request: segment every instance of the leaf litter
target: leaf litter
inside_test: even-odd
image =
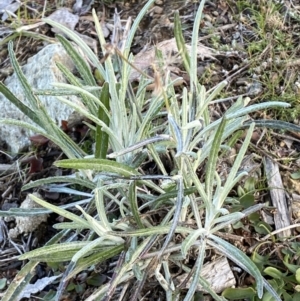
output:
[[[153,35],[156,38],[149,42],[141,32],[140,37],[140,43],[135,43],[139,46],[135,48],[135,54],[133,62],[138,68],[144,71],[148,71],[156,64],[155,49],[159,49],[162,53],[164,59],[167,64],[168,71],[180,74],[180,70],[178,71],[177,66],[181,63],[175,40],[172,38],[167,38],[169,33],[170,24],[172,24],[172,19],[170,16],[155,18],[162,15],[166,9],[163,10],[154,8],[148,14],[152,18],[151,23],[156,18],[160,23],[164,19],[164,23],[161,27],[162,34],[158,31],[153,30]],[[220,59],[220,52],[213,49],[205,39],[200,39],[204,44],[199,44],[198,51],[199,59],[204,61],[199,63],[203,67],[205,76],[207,69],[210,69],[210,64],[215,62],[217,66],[216,69],[211,70],[213,75],[217,75],[211,82],[218,82],[229,74],[234,72],[240,65],[244,57],[225,55]],[[73,14],[68,11],[64,8],[58,13],[56,21],[60,22],[64,22],[66,18],[70,18],[66,25],[73,30],[74,30],[84,18],[83,14],[87,12],[94,1],[83,1],[77,0],[73,9]],[[224,0],[219,2],[210,4],[214,11],[219,11],[219,16],[226,19],[228,15],[228,8]],[[214,107],[211,113],[217,116],[221,116],[227,107],[225,102]],[[232,85],[235,95],[239,92],[244,93],[245,91],[243,82],[237,86]],[[141,74],[133,69],[129,80],[136,81],[140,80]],[[204,28],[214,19],[215,14],[209,14],[206,16]],[[226,34],[220,30],[222,39],[226,40],[233,32]],[[4,9],[8,10],[9,6],[14,1],[6,1]],[[249,95],[254,97],[261,94],[262,90],[261,87],[256,95]],[[265,143],[262,147],[269,148],[272,144]],[[2,9],[2,19],[7,17]],[[262,142],[258,141],[257,146],[261,146]],[[146,32],[151,35],[151,29]],[[137,36],[134,41],[139,41]],[[185,44],[189,49],[189,43]],[[41,284],[39,291],[43,289]],[[155,28],[155,25],[148,28]],[[281,141],[278,137],[276,141]],[[45,283],[48,281],[46,276]],[[124,10],[126,15],[126,6]],[[14,9],[10,9],[12,13]],[[143,40],[146,45],[141,42]],[[289,153],[293,152],[289,149]],[[219,8],[222,8],[221,13]],[[82,31],[78,34],[83,34]],[[169,7],[171,2],[169,0]],[[206,58],[209,62],[205,61]],[[206,34],[208,37],[210,34]],[[90,36],[86,36],[92,39]],[[242,74],[247,75],[243,72]],[[256,79],[254,82],[257,83]]]

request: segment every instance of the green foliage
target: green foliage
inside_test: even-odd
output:
[[[254,218],[253,213],[265,206],[249,203],[243,211],[230,212],[225,205],[233,189],[248,172],[240,170],[242,161],[247,151],[255,125],[249,118],[248,114],[262,109],[274,107],[287,108],[288,104],[281,102],[271,102],[249,105],[247,99],[239,98],[227,111],[222,119],[212,120],[208,108],[211,102],[228,83],[224,81],[208,92],[197,80],[197,47],[202,10],[205,2],[201,1],[194,23],[191,52],[187,55],[178,15],[175,15],[175,37],[184,59],[184,65],[190,77],[190,87],[181,89],[180,102],[168,74],[161,75],[157,89],[158,93],[146,93],[145,79],[141,79],[137,91],[134,95],[129,78],[132,58],[129,54],[129,49],[140,20],[155,0],[149,0],[137,18],[129,34],[120,68],[120,80],[115,75],[113,58],[109,55],[102,67],[96,54],[73,32],[50,20],[44,20],[57,27],[80,47],[95,67],[103,82],[102,87],[96,87],[96,82],[88,64],[78,54],[70,42],[62,37],[57,37],[76,64],[80,78],[75,77],[63,66],[59,66],[70,84],[57,84],[53,94],[96,124],[96,153],[85,158],[80,148],[62,134],[33,94],[16,61],[10,45],[10,55],[17,73],[34,109],[25,107],[1,84],[0,89],[12,102],[25,112],[38,126],[33,128],[58,144],[69,158],[54,163],[59,167],[77,170],[75,177],[56,177],[27,184],[23,190],[51,183],[68,183],[80,185],[91,190],[92,196],[87,206],[73,204],[79,214],[71,212],[65,208],[53,205],[32,195],[34,201],[69,220],[55,225],[55,229],[62,229],[61,234],[45,246],[21,255],[20,260],[28,259],[29,263],[17,274],[24,282],[12,282],[3,300],[14,300],[16,294],[21,292],[32,277],[32,269],[40,261],[46,261],[53,265],[61,260],[69,262],[55,297],[59,299],[64,290],[80,290],[84,288],[71,282],[72,277],[92,266],[118,256],[118,263],[114,275],[109,283],[103,283],[98,279],[91,279],[91,283],[100,283],[99,287],[90,293],[89,300],[110,299],[117,287],[135,278],[137,295],[147,278],[153,274],[164,290],[168,301],[173,299],[175,293],[185,301],[193,300],[199,282],[217,300],[224,300],[223,296],[218,296],[201,275],[207,246],[213,247],[255,278],[256,288],[236,291],[226,291],[227,298],[231,295],[255,296],[280,300],[279,295],[285,293],[282,284],[277,282],[278,270],[263,270],[264,263],[256,265],[248,256],[233,245],[217,236],[217,232],[225,229],[246,217]],[[248,129],[244,142],[226,179],[222,179],[217,170],[217,164],[227,154],[224,150],[233,144],[243,127]],[[170,272],[170,264],[188,271],[185,260],[192,251],[196,254],[191,283],[187,291],[181,290],[176,291]],[[65,92],[79,94],[85,107],[77,106],[62,97]],[[69,242],[66,234],[72,231],[88,233],[82,241]],[[104,39],[95,11],[93,16],[103,53],[107,52]],[[169,155],[172,168],[169,176],[162,158],[165,153]],[[117,209],[117,214],[113,218],[107,214],[112,203]],[[145,167],[147,159],[155,165],[155,174]],[[271,285],[263,278],[263,274],[276,276]],[[182,242],[171,244],[175,234],[182,234]],[[160,213],[161,219],[156,223],[152,217],[154,211]],[[269,121],[268,125],[282,128],[282,124]],[[204,174],[204,181],[197,171],[201,169]],[[162,117],[158,126],[157,121],[158,113]],[[15,124],[19,123],[5,120],[1,122]],[[205,212],[204,216],[200,215],[201,210]],[[192,219],[193,227],[188,226]],[[181,259],[172,261],[172,257]]]
[[[243,37],[244,41],[244,46],[249,58],[250,67],[248,73],[250,79],[254,73],[262,88],[262,92],[258,95],[260,100],[273,100],[279,98],[291,104],[293,108],[285,110],[279,109],[272,110],[271,113],[275,115],[277,119],[292,121],[298,118],[300,110],[298,98],[297,75],[292,73],[296,59],[298,42],[294,35],[293,22],[298,22],[299,17],[298,13],[291,13],[291,19],[288,24],[282,12],[284,8],[283,3],[269,0],[255,1],[238,0],[230,3],[235,7],[238,17],[243,19],[242,23],[247,27],[246,33]]]
[[[95,158],[104,159],[106,158],[108,146],[109,138],[108,134],[103,131],[101,127],[97,124],[96,131],[96,141],[95,154]],[[104,83],[103,86],[101,93],[101,99],[100,97],[101,102],[105,107],[108,113],[109,111],[109,87],[108,83]],[[109,126],[109,115],[107,115],[106,111],[103,110],[101,106],[99,106],[98,113],[98,118],[105,123],[106,126]]]
[[[256,291],[252,288],[248,287],[250,288],[228,288],[223,291],[222,296],[223,296],[229,300],[235,300],[248,299],[248,300],[255,297],[256,295]]]
[[[284,254],[285,254],[283,262],[276,262],[272,260],[270,255],[261,255],[257,252],[259,247],[264,246],[263,242],[253,253],[252,260],[257,266],[261,273],[270,279],[268,281],[280,296],[283,301],[291,301],[298,300],[299,296],[298,288],[300,279],[299,280],[300,263],[298,259],[296,259],[296,264],[290,263],[295,260],[295,257],[290,257],[299,252],[299,243],[293,243],[289,246],[279,250]],[[267,300],[273,300],[273,296],[268,292],[264,292],[262,299],[258,298],[254,288],[248,287],[250,288],[232,288],[224,290],[222,294],[225,297],[230,300],[235,300],[239,299],[239,296],[243,296],[243,298],[247,298],[252,301]]]

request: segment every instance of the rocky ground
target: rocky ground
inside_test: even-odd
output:
[[[299,37],[300,1],[270,1],[266,0],[242,1],[220,0],[216,1],[206,1],[201,26],[199,41],[203,47],[199,50],[198,73],[199,80],[208,90],[225,79],[230,83],[222,93],[219,100],[211,106],[211,113],[218,117],[240,96],[249,97],[252,103],[268,100],[283,100],[291,103],[292,108],[284,111],[259,111],[252,115],[254,119],[273,118],[299,124],[299,114],[300,110],[299,97],[300,88],[299,67],[300,58]],[[17,60],[22,65],[49,44],[55,42],[55,33],[49,25],[43,23],[41,18],[56,15],[57,21],[68,19],[70,28],[76,31],[98,51],[97,38],[91,15],[91,8],[95,9],[100,20],[102,20],[107,41],[111,43],[113,29],[116,24],[114,18],[116,11],[120,16],[123,27],[131,17],[133,21],[146,1],[96,1],[92,4],[87,1],[80,5],[79,1],[46,1],[40,0],[23,2],[19,8],[20,14],[16,12],[6,19],[2,12],[2,23],[0,27],[0,80],[5,81],[13,72],[8,56],[7,43],[13,41]],[[60,151],[48,143],[38,143],[40,147],[31,146],[18,155],[10,153],[11,147],[5,142],[0,146],[0,208],[4,211],[19,206],[26,198],[26,194],[21,191],[21,186],[32,180],[62,173],[59,169],[53,167],[51,163],[61,155]],[[165,43],[169,46],[174,35],[174,12],[179,11],[186,43],[190,41],[194,17],[199,4],[197,1],[185,1],[157,0],[140,24],[131,51],[136,57],[135,63],[151,73],[150,64],[144,66],[145,54],[154,45]],[[300,197],[299,172],[299,159],[300,137],[298,132],[268,132],[261,130],[256,132],[252,139],[251,152],[258,155],[266,155],[273,158],[278,164],[286,195],[290,201],[290,217],[295,225],[299,220],[297,201]],[[20,269],[22,263],[16,260],[19,253],[42,245],[53,235],[54,231],[51,226],[58,217],[52,214],[46,225],[44,216],[40,221],[41,226],[30,229],[22,227],[28,222],[21,219],[6,218],[0,221],[0,226],[3,231],[0,235],[0,277],[9,283]],[[253,225],[248,224],[236,232],[245,239],[240,247],[247,252],[255,245],[257,234],[253,229]],[[174,60],[175,48],[166,52],[175,75],[184,78],[183,84],[188,84],[188,79],[183,71],[180,60]],[[252,170],[262,170],[262,162],[253,155],[248,163]],[[76,279],[74,286],[78,292],[71,300],[84,300],[84,292],[80,291],[81,279]],[[62,204],[69,202],[67,197],[61,198],[56,193],[48,193],[46,197]],[[41,264],[36,279],[41,278],[49,272],[49,267]],[[67,11],[58,13],[58,8],[67,8]],[[99,50],[99,60],[104,58]],[[151,64],[152,56],[148,53]],[[76,136],[78,132],[69,133]],[[294,232],[296,238],[299,232]],[[108,269],[102,266],[98,269]],[[0,290],[4,291],[6,284]],[[278,249],[283,246],[277,245]]]

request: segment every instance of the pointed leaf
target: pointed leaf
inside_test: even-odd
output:
[[[37,187],[55,183],[67,183],[79,185],[88,188],[92,190],[96,187],[95,183],[92,182],[86,179],[84,179],[77,177],[76,177],[56,176],[58,177],[49,177],[42,179],[37,180],[24,185],[22,188],[22,192],[23,191]]]
[[[300,126],[295,124],[283,121],[277,120],[255,120],[255,126],[258,127],[263,127],[275,129],[292,131],[299,132],[300,132]],[[243,128],[247,128],[253,122],[245,122],[242,127]]]
[[[88,244],[89,242],[83,241],[85,242],[75,241],[77,242],[72,242],[47,246],[28,252],[20,256],[19,259],[22,260],[30,259],[36,261],[62,262],[65,261],[71,260],[71,259],[76,252]]]
[[[101,74],[103,78],[106,78],[106,73],[101,64],[97,56],[85,42],[73,31],[64,26],[59,23],[47,18],[41,20],[49,24],[54,27],[58,28],[78,45],[91,61],[94,66],[98,69]]]
[[[129,193],[128,197],[131,211],[137,224],[138,228],[145,228],[141,220],[139,210],[138,212],[137,198],[136,185],[136,181],[132,181],[129,186]]]
[[[178,50],[182,58],[185,69],[189,75],[190,72],[190,59],[189,54],[186,47],[184,37],[183,38],[181,23],[178,11],[175,12],[174,21],[174,33]]]
[[[187,236],[182,243],[181,248],[181,252],[183,257],[185,258],[192,245],[194,244],[196,240],[198,240],[200,236],[204,233],[205,233],[205,229],[199,229],[195,231],[194,231]]]
[[[212,199],[213,191],[214,179],[218,157],[218,154],[220,150],[220,146],[222,141],[222,137],[225,127],[226,123],[226,119],[227,118],[223,117],[221,123],[216,132],[214,138],[210,154],[208,158],[208,162],[205,169],[206,173],[205,182],[206,193],[208,197],[208,201]]]
[[[67,39],[61,35],[56,35],[56,38],[60,41],[64,48],[71,58],[76,66],[76,67],[83,79],[86,85],[92,86],[96,86],[97,84],[88,64],[87,63],[83,58]]]
[[[21,111],[35,123],[41,126],[40,120],[36,113],[30,108],[27,106],[16,97],[15,96],[1,81],[0,84],[0,92],[12,103]]]
[[[124,250],[125,246],[126,245],[122,244],[120,245],[114,246],[97,252],[88,256],[89,257],[81,258],[79,259],[76,266],[72,272],[67,276],[66,280],[71,278],[73,277],[82,271],[94,265],[99,264],[102,262],[119,254]]]
[[[95,153],[95,158],[100,159],[106,159],[107,151],[108,147],[109,137],[107,133],[103,131],[101,126],[97,124],[96,127],[96,136],[95,140],[96,144]],[[101,95],[100,99],[102,103],[109,112],[110,103],[109,94],[109,87],[108,83],[104,83],[101,93]],[[108,126],[109,126],[109,118],[104,110],[99,105],[98,113],[98,117],[102,122]]]
[[[72,213],[61,208],[51,204],[39,198],[32,194],[30,194],[30,198],[37,203],[46,208],[60,215],[77,223],[83,227],[89,229],[90,229],[89,223],[82,218]]]
[[[131,168],[126,165],[117,162],[104,159],[66,159],[68,160],[63,160],[56,162],[55,163],[56,166],[64,168],[69,168],[87,170],[91,170],[104,172],[118,174],[122,176],[129,177],[129,176],[138,175],[138,173],[135,169]]]
[[[209,235],[209,238],[216,242],[216,243],[211,242],[213,241],[208,240],[207,243],[215,247],[225,254],[224,255],[231,259],[233,261],[238,265],[239,265],[249,273],[255,278],[257,287],[257,291],[259,298],[262,298],[263,294],[263,278],[260,272],[256,266],[244,253],[234,246],[222,239],[214,235]]]

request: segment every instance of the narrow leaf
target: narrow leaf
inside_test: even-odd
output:
[[[66,280],[67,280],[73,277],[82,271],[94,265],[99,264],[110,258],[111,258],[119,254],[124,250],[125,246],[126,245],[122,244],[120,245],[114,246],[100,251],[93,254],[87,257],[79,259],[76,266],[72,272],[67,276]]]
[[[162,255],[164,251],[167,247],[171,240],[176,230],[176,228],[178,224],[182,207],[184,195],[183,194],[183,179],[181,175],[179,175],[179,177],[177,181],[177,189],[178,189],[176,201],[176,205],[175,211],[173,217],[173,221],[172,221],[170,229],[165,239],[165,241],[163,245],[160,250],[160,254]]]
[[[178,50],[182,58],[184,67],[188,74],[190,73],[190,59],[189,54],[186,47],[184,37],[183,38],[181,23],[178,11],[175,12],[174,21],[174,33]]]
[[[248,106],[248,107],[243,108],[233,113],[231,113],[227,115],[228,119],[236,118],[242,116],[244,116],[251,113],[259,110],[268,109],[275,107],[287,108],[291,106],[290,104],[283,102],[276,101],[272,101],[270,102],[265,102]]]
[[[203,266],[203,262],[205,257],[206,245],[206,239],[200,241],[202,242],[198,249],[198,256],[195,265],[196,268],[194,273],[193,274],[193,278],[188,291],[184,299],[184,301],[190,301],[192,300],[198,285],[199,280],[201,271]]]
[[[23,73],[16,59],[13,49],[13,43],[9,41],[8,47],[9,55],[15,72],[21,84],[25,94],[26,98],[32,107],[33,110],[37,110],[40,109],[39,112],[44,115],[44,109],[41,103],[37,97],[35,97],[33,93],[30,85]],[[41,119],[40,117],[40,121],[42,121]]]
[[[239,152],[236,158],[233,166],[228,176],[223,190],[220,195],[216,196],[215,199],[215,204],[217,208],[220,208],[225,200],[226,197],[232,189],[236,183],[235,178],[239,178],[237,176],[238,171],[240,167],[245,154],[248,148],[252,135],[254,128],[256,124],[252,123],[249,128],[247,135]]]
[[[277,120],[255,120],[255,126],[258,127],[263,127],[275,129],[292,131],[299,132],[300,132],[300,126],[299,126],[295,124],[283,121]],[[248,122],[248,121],[243,124],[242,128],[248,128],[250,124],[251,126],[252,121]]]
[[[214,180],[215,170],[216,172],[216,166],[218,158],[218,154],[220,150],[220,146],[222,141],[222,137],[225,127],[226,123],[226,119],[227,118],[223,117],[221,123],[216,132],[214,138],[210,154],[208,158],[208,162],[205,169],[206,173],[205,183],[206,193],[208,197],[208,201],[212,199]]]
[[[195,241],[199,239],[199,237],[206,231],[203,229],[198,229],[189,234],[188,237],[186,237],[182,243],[181,248],[181,252],[183,257],[185,258],[190,248],[195,242]]]
[[[55,163],[56,166],[64,168],[71,168],[76,169],[89,170],[105,172],[117,174],[127,177],[126,176],[138,175],[138,172],[134,169],[131,168],[126,165],[117,162],[104,159],[66,159],[68,160],[63,160],[56,162]]]
[[[106,73],[99,61],[98,57],[96,55],[90,48],[76,33],[64,26],[59,23],[47,18],[41,20],[59,29],[65,34],[71,38],[83,51],[91,61],[94,66],[98,69],[101,74],[103,78],[106,78]]]
[[[197,63],[198,65],[197,54],[198,47],[199,33],[201,20],[203,8],[206,1],[205,0],[201,0],[200,4],[199,4],[198,8],[194,21],[192,36],[191,48],[191,52],[190,57],[191,55],[190,71],[191,91],[193,94],[194,90],[194,89],[198,87],[197,70]]]
[[[263,293],[263,278],[258,268],[257,267],[251,260],[247,255],[234,246],[222,239],[214,235],[209,235],[209,238],[213,240],[216,243],[214,243],[207,239],[207,243],[215,247],[225,254],[224,255],[231,259],[233,261],[238,265],[239,265],[254,277],[256,281],[258,297],[262,299]]]
[[[106,159],[107,151],[108,147],[109,137],[107,133],[103,131],[101,126],[97,124],[96,127],[96,134],[95,143],[96,141],[95,158],[98,159]],[[101,93],[101,95],[100,99],[102,103],[109,112],[110,103],[109,96],[109,85],[108,83],[104,83]],[[98,112],[98,117],[102,122],[108,126],[109,126],[109,118],[104,110],[99,105]]]
[[[110,232],[110,234],[123,237],[132,237],[149,236],[163,234],[168,234],[171,228],[168,224],[168,226],[157,226],[149,228],[144,229],[140,229],[133,231],[128,231],[118,232],[114,231]],[[188,228],[177,226],[175,230],[175,233],[184,233],[185,235],[190,233],[194,231],[189,228]]]
[[[76,92],[84,87],[84,83],[81,82],[67,67],[62,64],[58,62],[57,61],[56,65],[58,68],[64,75],[70,84],[69,84],[70,89],[75,90]],[[98,99],[92,92],[84,91],[86,93],[79,93],[82,102],[86,107],[90,113],[95,114],[96,114],[96,104],[98,100]],[[65,86],[69,85],[68,84],[61,83],[57,83],[52,85],[55,87],[64,86]],[[93,101],[91,100],[96,99],[97,101]],[[93,97],[88,97],[88,95],[90,95]],[[59,97],[56,98],[59,99]]]
[[[108,190],[110,188],[105,185],[103,185],[103,181],[101,180],[99,180],[97,186],[98,187],[94,190],[95,198],[95,203],[100,221],[101,221],[103,226],[107,231],[111,231],[111,226],[108,220],[108,216],[107,215],[105,199],[104,194],[104,190]]]
[[[21,111],[35,123],[40,126],[42,126],[42,125],[39,118],[36,113],[17,98],[1,81],[0,83],[0,92],[12,103]]]
[[[129,186],[129,193],[128,197],[131,211],[138,226],[138,228],[144,228],[144,226],[141,220],[139,211],[138,210],[137,200],[136,185],[136,181],[132,181]]]
[[[60,215],[77,223],[85,228],[89,229],[90,227],[87,221],[86,221],[75,214],[72,213],[61,208],[51,204],[37,197],[32,194],[30,194],[30,198],[37,203],[46,208]]]
[[[37,187],[49,184],[58,183],[66,183],[79,185],[88,188],[92,190],[96,187],[95,183],[92,182],[86,179],[82,179],[78,177],[56,176],[58,177],[49,177],[42,179],[37,180],[24,185],[22,188],[22,192],[23,191]]]
[[[178,156],[183,152],[183,141],[182,132],[180,128],[171,114],[168,114],[168,120],[170,124],[171,125],[175,135],[176,139],[176,144],[177,152],[175,156],[177,157]]]
[[[64,37],[61,35],[57,35],[56,38],[60,41],[64,48],[71,58],[76,66],[76,67],[84,81],[86,85],[94,86],[98,85],[97,84],[93,75],[91,71],[90,67],[80,54],[78,52],[74,46]]]

